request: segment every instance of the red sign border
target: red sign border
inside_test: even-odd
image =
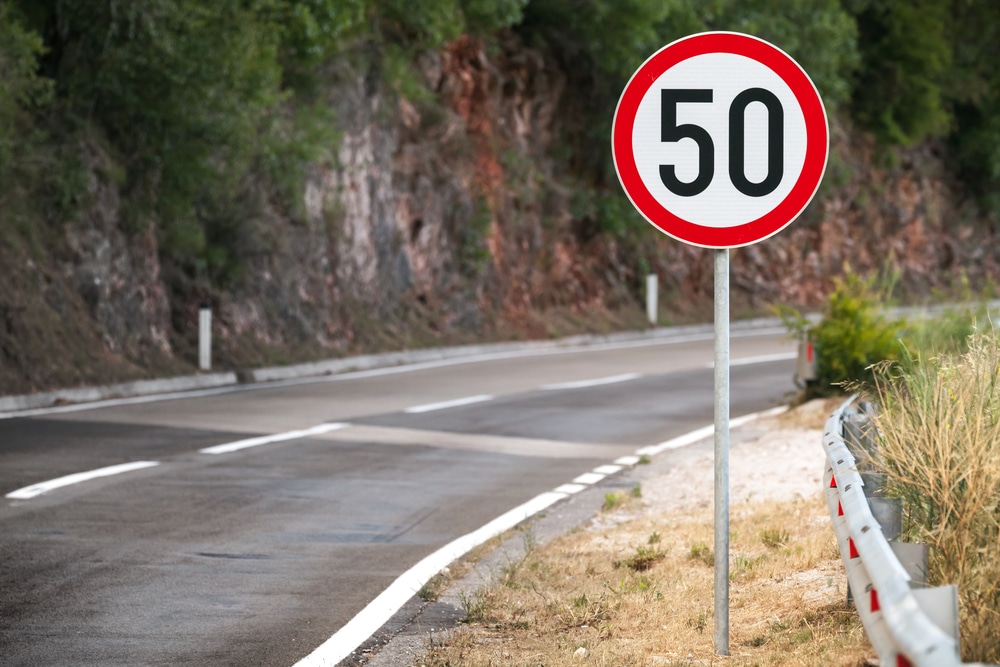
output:
[[[826,111],[816,87],[800,65],[781,49],[757,37],[736,32],[705,32],[684,37],[660,49],[645,61],[627,82],[615,111],[612,133],[612,152],[618,177],[629,199],[645,219],[665,234],[688,244],[710,248],[733,248],[752,244],[776,234],[798,217],[815,195],[825,171],[829,150],[829,134]],[[667,70],[686,59],[709,53],[729,53],[748,57],[771,69],[788,85],[802,109],[806,126],[806,154],[802,170],[792,190],[775,208],[753,221],[730,227],[709,227],[686,220],[669,211],[654,197],[640,177],[633,153],[632,137],[636,114],[641,101],[654,82]]]

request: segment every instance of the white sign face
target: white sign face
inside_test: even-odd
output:
[[[613,144],[616,168],[625,191],[642,215],[665,233],[692,244],[718,248],[746,245],[774,234],[797,217],[817,189],[827,162],[828,136],[825,111],[811,81],[796,63],[774,46],[752,37],[733,33],[705,33],[677,41],[654,54],[629,81],[616,110]]]

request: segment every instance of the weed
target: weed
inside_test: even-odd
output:
[[[614,565],[617,568],[625,566],[634,571],[643,571],[647,570],[666,557],[666,553],[656,547],[639,546],[635,554],[621,561],[615,561]]]
[[[442,572],[435,575],[420,588],[417,594],[423,601],[434,601],[438,599],[442,591],[450,580],[450,576]]]
[[[660,543],[662,539],[660,535],[657,531],[653,531],[649,536],[647,542],[650,545],[652,545]]]
[[[466,615],[462,620],[463,623],[474,623],[486,621],[486,613],[490,607],[486,594],[482,590],[478,590],[470,595],[463,590],[460,590],[458,595],[462,608]]]
[[[770,548],[776,548],[785,545],[788,541],[790,537],[786,529],[768,528],[761,531],[761,542],[766,546]]]
[[[690,559],[702,562],[708,565],[714,565],[714,552],[705,542],[696,542],[692,544],[690,551]]]
[[[622,494],[619,492],[605,492],[604,501],[602,505],[602,511],[610,511],[620,506],[623,500]]]
[[[652,462],[650,457],[644,453],[642,456],[641,454],[637,463],[639,465],[648,465]]]
[[[759,556],[749,556],[742,554],[737,554],[732,557],[732,565],[730,573],[730,579],[733,580],[740,576],[750,575],[759,569],[765,558],[763,555]]]

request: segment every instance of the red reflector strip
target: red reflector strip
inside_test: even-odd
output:
[[[870,590],[871,610],[872,613],[879,611],[880,609],[877,592],[874,588]]]
[[[836,481],[835,476],[831,476],[830,488],[837,488],[837,485]]]
[[[842,505],[842,504],[838,499],[838,516],[844,516],[844,511]]]
[[[810,341],[810,343],[807,343],[807,361],[811,363],[813,360],[813,356],[814,352],[813,349],[813,345]]]
[[[849,538],[849,559],[859,558],[859,554],[854,543],[853,538]]]
[[[897,654],[896,659],[896,667],[913,667],[913,666],[910,660],[901,654]]]

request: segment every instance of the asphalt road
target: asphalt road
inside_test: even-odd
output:
[[[712,422],[711,334],[612,347],[500,356],[475,362],[443,363],[223,391],[167,401],[143,402],[0,421],[0,574],[0,665],[292,665],[336,632],[402,573],[423,557],[503,513],[602,464]],[[793,346],[780,332],[732,333],[732,416],[774,407],[792,392]],[[30,497],[6,497],[48,480],[140,460],[146,467],[57,487]],[[271,441],[259,437],[310,429]]]

